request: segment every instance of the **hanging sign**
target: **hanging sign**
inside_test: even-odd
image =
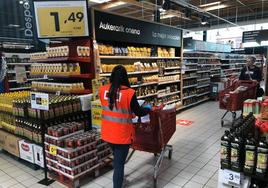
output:
[[[65,37],[75,37],[88,36],[89,34],[87,14],[87,5],[86,1],[38,1],[34,3],[36,18],[36,22],[37,28],[38,38],[44,38]]]
[[[117,15],[99,11],[98,10],[94,10],[96,40],[99,41],[109,41],[130,43],[134,43],[151,45],[155,45],[177,47],[181,47],[181,35],[182,31],[180,29],[156,23],[153,23]]]
[[[243,36],[242,41],[243,43],[250,42],[255,42],[260,43],[262,41],[267,41],[268,39],[268,30],[255,30],[253,31],[249,31],[243,32]]]
[[[48,111],[49,109],[49,95],[45,93],[36,93],[32,92],[31,95],[31,108],[35,109],[44,110]]]

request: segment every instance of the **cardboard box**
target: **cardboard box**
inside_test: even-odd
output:
[[[25,160],[34,164],[35,163],[34,156],[34,144],[28,142],[24,140],[20,140],[22,141],[19,141],[19,148],[20,158]]]
[[[11,154],[17,157],[20,157],[19,146],[19,142],[21,139],[11,134],[7,133],[5,133],[5,145],[4,149]]]
[[[6,143],[6,137],[5,134],[6,136],[5,132],[1,131],[0,132],[0,147],[1,149],[5,149]]]
[[[34,144],[34,158],[35,164],[39,165],[39,166],[44,168],[44,162],[43,149],[42,147]]]
[[[92,126],[93,128],[100,129],[101,125],[102,117],[102,108],[100,100],[95,100],[97,101],[92,101],[91,104],[91,110]]]

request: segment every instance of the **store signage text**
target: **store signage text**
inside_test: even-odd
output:
[[[24,33],[25,37],[33,37],[33,26],[32,22],[33,18],[33,15],[31,11],[31,8],[29,0],[24,0],[23,3],[24,11],[25,25],[25,29]]]
[[[255,30],[253,31],[249,31],[243,32],[243,37],[242,41],[243,43],[250,42],[255,42],[260,43],[262,41],[267,41],[268,39],[268,30]]]
[[[118,32],[127,33],[135,35],[140,35],[141,31],[139,29],[127,28],[126,29],[123,25],[117,26],[119,25],[112,25],[108,23],[104,23],[100,22],[99,29],[107,30],[112,31]]]
[[[94,10],[94,17],[96,40],[99,41],[119,42],[152,45],[164,46],[181,47],[181,35],[182,31],[177,28],[164,25],[157,23],[149,22],[121,16],[97,10]]]

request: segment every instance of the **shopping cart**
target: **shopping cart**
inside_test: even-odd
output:
[[[134,126],[135,130],[132,146],[132,151],[125,162],[128,162],[136,150],[141,151],[152,153],[156,156],[158,156],[157,160],[154,166],[154,184],[156,187],[158,174],[165,154],[168,150],[168,158],[171,159],[173,150],[171,145],[167,145],[170,139],[176,130],[176,109],[171,109],[167,110],[155,110],[150,112],[150,122],[146,123],[135,123]]]
[[[232,120],[231,122],[232,126],[235,122],[236,116],[236,111],[243,110],[243,102],[248,99],[252,99],[256,98],[257,82],[253,81],[240,81],[242,80],[234,82],[231,86],[230,86],[225,89],[219,93],[219,105],[220,109],[222,109],[227,110],[221,119],[221,125],[224,126],[224,119],[225,117],[228,113],[229,111],[232,115]],[[245,91],[241,91],[238,93],[231,93],[229,92],[233,91],[239,87],[240,86],[245,86],[246,88],[246,90]]]

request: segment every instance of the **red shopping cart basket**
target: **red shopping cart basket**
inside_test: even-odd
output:
[[[176,109],[172,109],[168,110],[161,110],[151,111],[150,114],[150,122],[146,123],[138,123],[134,124],[135,131],[133,141],[132,147],[135,151],[136,150],[144,151],[152,153],[160,153],[162,149],[168,142],[176,130]]]
[[[224,109],[228,111],[235,111],[242,110],[243,108],[243,102],[248,99],[254,99],[256,96],[257,82],[251,81],[237,81],[237,82],[219,93],[220,109]],[[240,86],[245,86],[248,88],[244,91],[242,91],[238,93],[231,93],[229,92],[233,91]]]

